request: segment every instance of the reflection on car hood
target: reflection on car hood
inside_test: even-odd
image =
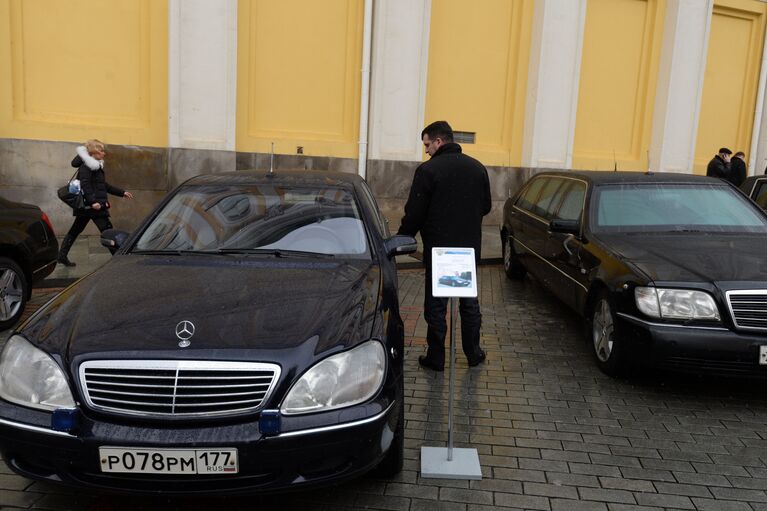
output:
[[[345,345],[366,339],[371,334],[380,277],[379,268],[370,261],[344,262],[325,260],[209,256],[142,256],[128,255],[117,257],[99,270],[63,292],[28,323],[22,333],[46,351],[68,357],[95,352],[157,350],[178,350],[177,323],[189,319],[195,326],[190,349],[255,349],[278,350],[297,346],[313,336],[318,336],[315,354],[340,344]]]
[[[765,259],[765,248],[767,244],[767,234],[725,234],[679,233],[677,234],[660,234],[598,235],[600,242],[626,262],[635,266],[654,281],[706,282],[729,281],[767,281],[767,259]]]

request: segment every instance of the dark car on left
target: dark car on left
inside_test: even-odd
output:
[[[106,265],[68,287],[16,330],[0,355],[0,453],[10,468],[25,477],[100,490],[153,494],[220,494],[273,492],[335,484],[375,469],[382,475],[400,471],[404,454],[404,328],[399,312],[395,255],[414,252],[418,244],[411,236],[391,236],[366,182],[357,175],[327,172],[237,172],[195,177],[171,192],[132,235],[111,229],[102,233],[102,243],[119,249]]]
[[[8,329],[16,323],[22,315],[27,301],[30,297],[33,285],[44,279],[55,270],[58,245],[51,222],[45,213],[35,205],[10,201],[0,197],[0,330]]]
[[[619,375],[637,364],[652,365],[680,371],[709,372],[730,375],[767,376],[767,269],[764,254],[767,243],[767,214],[726,181],[695,175],[628,172],[572,172],[539,173],[505,204],[501,233],[505,271],[510,278],[520,278],[528,272],[553,294],[584,317],[591,349],[598,366],[609,375]]]

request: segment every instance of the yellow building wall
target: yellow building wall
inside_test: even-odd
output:
[[[573,151],[573,168],[587,170],[613,170],[617,164],[618,170],[646,170],[648,166],[648,154],[651,132],[654,102],[664,23],[665,0],[588,0],[582,54],[576,124]]]
[[[707,164],[720,147],[727,147],[734,152],[741,150],[749,156],[764,36],[767,4],[754,0],[717,0],[714,6],[711,23],[707,60],[695,151],[694,172],[705,175]]]
[[[469,2],[462,0],[434,0],[432,4],[425,123],[446,119],[455,131],[476,132],[476,144],[464,144],[464,150],[487,165],[519,166],[521,161],[524,115],[533,9],[533,0],[483,0],[479,2]]]
[[[166,0],[0,0],[0,137],[9,138],[74,141],[98,138],[107,143],[166,146],[168,126],[168,10]]]
[[[306,155],[357,158],[358,152],[361,55],[362,50],[363,0],[240,0],[238,4],[238,56],[236,146],[237,151],[269,153],[273,141],[276,154],[297,154],[300,146]]]

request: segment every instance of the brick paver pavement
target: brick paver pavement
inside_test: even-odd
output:
[[[597,371],[582,335],[579,318],[559,304],[531,278],[521,282],[506,281],[500,266],[484,266],[479,274],[483,321],[483,343],[488,353],[487,363],[470,369],[458,349],[455,434],[456,446],[478,449],[484,477],[482,481],[420,479],[419,474],[419,450],[422,445],[442,446],[446,440],[447,386],[446,373],[435,374],[417,367],[417,355],[423,352],[425,332],[421,306],[423,272],[400,271],[401,304],[408,335],[406,371],[406,469],[395,479],[382,480],[369,476],[333,489],[273,497],[178,499],[101,495],[28,481],[0,467],[0,508],[125,511],[157,509],[225,510],[280,509],[340,510],[346,509],[483,511],[493,509],[636,511],[675,509],[767,511],[767,399],[762,382],[668,375],[649,372],[626,381],[610,379]],[[34,303],[41,304],[50,294],[36,292]]]

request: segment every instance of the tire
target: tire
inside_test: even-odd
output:
[[[383,477],[391,477],[401,472],[404,464],[404,438],[405,434],[404,419],[404,402],[400,407],[398,424],[394,433],[394,437],[384,458],[376,469],[376,475]]]
[[[518,261],[517,255],[513,252],[513,247],[508,234],[504,231],[502,235],[502,247],[504,271],[508,279],[519,280],[523,279],[527,272],[526,268]]]
[[[625,355],[626,347],[620,341],[619,333],[615,331],[616,317],[608,291],[601,291],[597,296],[594,301],[589,314],[588,333],[593,354],[597,365],[601,371],[612,377],[619,377],[625,374],[626,359]]]
[[[6,330],[16,324],[23,314],[29,295],[30,297],[31,288],[24,273],[17,263],[11,259],[4,257],[0,257],[0,330]]]

